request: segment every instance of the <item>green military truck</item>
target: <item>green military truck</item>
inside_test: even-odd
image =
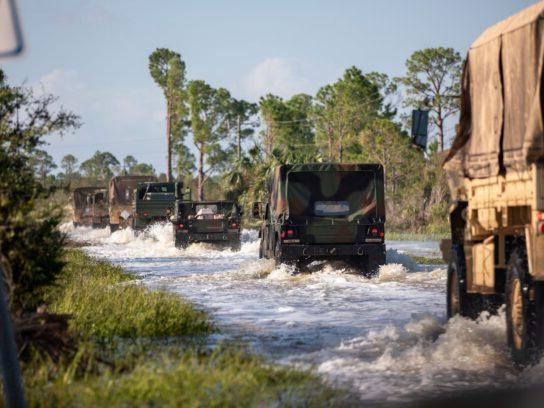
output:
[[[108,190],[108,200],[109,222],[111,233],[121,228],[125,228],[131,226],[133,222],[134,204],[134,194],[139,183],[150,182],[157,182],[157,178],[154,176],[129,175],[125,176],[115,176],[110,180]]]
[[[183,193],[179,183],[176,189],[176,197],[178,197],[175,204],[174,214],[171,218],[173,225],[173,230],[175,246],[179,248],[185,248],[191,243],[204,242],[229,247],[233,250],[239,250],[241,246],[241,220],[243,212],[235,201],[192,201],[190,197],[190,191]]]
[[[260,257],[275,259],[276,263],[289,263],[301,266],[316,260],[340,260],[345,261],[353,266],[366,276],[371,276],[377,273],[380,265],[385,264],[385,229],[384,177],[383,166],[376,164],[344,164],[319,163],[313,164],[282,165],[277,167],[268,182],[266,203],[253,203],[253,216],[263,220],[260,230]]]
[[[107,190],[102,187],[96,187],[81,187],[74,189],[72,196],[73,216],[73,224],[75,227],[82,226],[91,226],[94,228],[98,228],[106,226],[108,222],[108,217],[106,203],[106,198]]]
[[[132,227],[135,231],[142,230],[154,223],[161,222],[167,222],[173,213],[175,201],[175,183],[147,182],[139,184],[135,195],[134,208],[134,212],[132,220]]]

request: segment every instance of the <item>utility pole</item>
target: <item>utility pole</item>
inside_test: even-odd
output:
[[[171,137],[171,108],[169,99],[167,99],[167,110],[166,125],[167,147],[167,182],[172,182],[172,160]]]
[[[237,150],[238,160],[242,159],[241,158],[241,118],[239,114],[237,117]]]

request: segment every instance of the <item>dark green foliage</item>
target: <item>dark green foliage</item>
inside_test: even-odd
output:
[[[446,119],[458,113],[460,102],[460,83],[462,68],[462,59],[459,53],[452,48],[437,47],[415,51],[406,62],[407,71],[405,76],[398,78],[399,82],[405,86],[407,96],[404,101],[404,106],[415,108],[425,108],[430,110],[431,124],[435,126],[437,130],[439,147],[440,151],[444,150],[446,132],[444,128]]]
[[[71,113],[61,110],[54,112],[52,106],[56,100],[52,95],[35,96],[29,89],[7,86],[4,75],[0,70],[0,224],[0,251],[3,265],[6,271],[4,278],[9,291],[12,311],[16,313],[33,310],[43,302],[43,288],[54,280],[62,265],[60,257],[62,251],[63,237],[57,228],[60,218],[60,213],[46,203],[47,193],[35,178],[32,159],[37,147],[43,143],[43,137],[54,132],[60,133],[75,128],[79,125],[78,117]]]
[[[115,171],[120,164],[117,158],[110,152],[106,152],[96,151],[94,155],[80,164],[80,169],[85,176],[90,179],[107,183],[114,174]]]

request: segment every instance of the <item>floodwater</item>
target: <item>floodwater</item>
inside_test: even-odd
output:
[[[446,392],[492,387],[503,389],[520,383],[541,382],[544,378],[544,363],[520,373],[510,362],[506,343],[504,313],[497,316],[482,316],[477,322],[458,317],[447,321],[445,314],[446,269],[444,265],[422,266],[411,260],[407,253],[432,257],[438,257],[438,242],[398,241],[387,242],[387,265],[383,266],[378,277],[366,280],[341,264],[314,264],[312,273],[295,274],[284,265],[276,269],[271,261],[258,259],[258,240],[256,231],[243,231],[243,247],[238,253],[203,244],[195,244],[184,250],[173,246],[171,226],[158,224],[136,238],[131,230],[118,231],[111,235],[108,229],[72,228],[70,223],[62,226],[73,239],[86,242],[85,250],[92,255],[122,265],[150,287],[179,293],[210,312],[220,327],[223,336],[242,340],[254,350],[269,356],[277,362],[311,369],[333,383],[343,385],[359,393],[361,400],[369,402],[406,402],[417,398],[438,396]]]

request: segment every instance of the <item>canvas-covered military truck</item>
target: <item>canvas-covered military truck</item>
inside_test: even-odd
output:
[[[92,209],[91,213],[92,219],[92,228],[106,228],[109,224],[109,218],[108,207],[107,192],[108,192],[106,188],[101,188],[94,192],[92,199]]]
[[[450,317],[457,314],[474,317],[487,308],[506,302],[507,337],[513,358],[517,363],[524,364],[536,361],[544,345],[544,109],[544,3],[541,2],[487,29],[470,47],[462,79],[461,111],[458,131],[444,165],[447,172],[452,201],[450,213],[452,252],[448,273],[447,310]]]
[[[107,221],[107,209],[104,215],[104,209],[106,189],[99,187],[82,187],[74,189],[72,197],[73,213],[73,224],[75,227],[82,226],[90,226],[97,228],[104,226],[103,223]]]
[[[175,210],[172,218],[175,246],[179,248],[185,248],[191,243],[202,242],[211,243],[231,248],[233,250],[239,250],[241,246],[241,224],[243,212],[235,201],[192,201],[190,198],[190,192],[186,193],[188,196],[180,192],[181,188],[176,188],[176,195],[178,198],[175,204]]]
[[[148,182],[156,182],[157,178],[153,176],[129,175],[127,176],[116,176],[111,179],[109,183],[108,194],[109,225],[112,233],[120,228],[125,228],[131,226],[134,209],[134,195],[138,184]]]
[[[174,211],[175,195],[175,183],[149,182],[145,182],[138,185],[134,203],[134,212],[132,220],[132,228],[135,230],[141,230],[154,223],[161,222],[167,222]]]
[[[276,263],[291,263],[301,266],[314,260],[344,260],[369,277],[378,272],[379,266],[385,264],[385,229],[384,177],[383,166],[376,164],[333,164],[319,163],[313,164],[282,165],[277,167],[268,182],[266,203],[253,203],[253,215],[263,220],[260,230],[260,257],[275,259]]]

